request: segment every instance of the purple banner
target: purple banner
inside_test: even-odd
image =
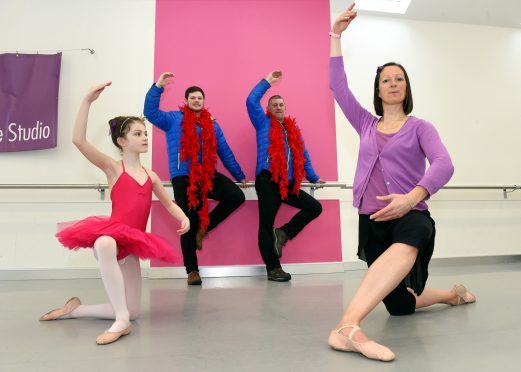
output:
[[[31,54],[0,54],[0,152],[25,151],[52,148],[57,146],[57,126],[58,98],[61,58],[61,53],[51,55]]]

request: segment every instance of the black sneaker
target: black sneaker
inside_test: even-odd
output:
[[[280,282],[284,282],[289,281],[291,280],[291,276],[290,274],[285,272],[282,268],[279,267],[272,270],[268,272],[268,280]]]
[[[274,250],[277,257],[280,258],[282,255],[282,249],[286,244],[289,239],[289,238],[288,234],[281,229],[279,228],[273,228],[273,232]]]

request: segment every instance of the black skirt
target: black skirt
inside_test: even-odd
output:
[[[358,256],[361,260],[366,261],[369,266],[387,249],[394,243],[403,243],[414,247],[418,250],[418,254],[415,264],[404,280],[406,286],[413,289],[416,294],[420,295],[424,290],[428,276],[428,265],[433,253],[435,237],[435,223],[428,211],[420,211],[412,210],[402,217],[391,221],[378,222],[369,219],[369,215],[359,215],[359,235]]]

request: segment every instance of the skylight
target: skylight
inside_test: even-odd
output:
[[[399,14],[405,14],[412,0],[357,0],[356,3],[355,10],[362,10],[380,12]]]

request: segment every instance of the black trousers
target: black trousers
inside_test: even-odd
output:
[[[359,215],[359,257],[370,266],[394,243],[402,243],[415,247],[419,252],[415,263],[409,274],[382,300],[391,315],[406,315],[415,313],[416,299],[406,288],[411,288],[419,295],[425,287],[428,275],[428,267],[433,251],[436,231],[435,224],[428,211],[418,211],[414,210],[399,218],[391,221],[377,222],[369,219],[369,215]]]
[[[187,192],[188,182],[188,176],[179,176],[171,180],[174,192],[175,201],[187,216],[190,221],[190,230],[181,237],[181,245],[186,272],[198,271],[198,267],[196,251],[196,235],[200,224],[198,213],[199,209],[189,209]],[[216,171],[213,183],[213,191],[209,194],[209,198],[219,202],[209,214],[210,223],[207,230],[210,231],[226,218],[242,204],[246,201],[244,194],[237,185],[227,177]]]
[[[280,262],[274,251],[273,232],[273,228],[276,215],[282,202],[301,210],[292,217],[290,221],[284,225],[280,227],[292,239],[309,223],[320,215],[322,211],[322,206],[317,200],[307,193],[301,190],[298,196],[292,194],[288,195],[288,199],[283,201],[280,195],[279,187],[276,183],[272,181],[271,172],[264,170],[257,175],[255,183],[255,187],[258,198],[259,218],[259,223],[258,242],[261,255],[268,271],[281,267]]]

